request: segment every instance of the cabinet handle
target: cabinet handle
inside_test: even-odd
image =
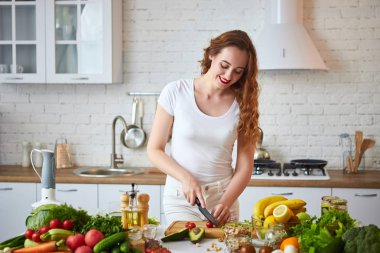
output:
[[[0,191],[10,191],[14,189],[11,187],[6,187],[4,188],[0,188]]]
[[[271,193],[271,195],[282,195],[284,196],[289,195],[293,195],[293,192],[286,192],[282,193]]]
[[[128,190],[124,190],[121,189],[117,191],[120,192],[124,193],[128,192]]]
[[[81,77],[77,78],[72,78],[72,80],[89,80],[89,78],[87,77]]]
[[[359,194],[357,193],[353,195],[356,197],[377,197],[377,194]]]
[[[10,77],[6,78],[6,80],[22,80],[25,78],[19,77]]]
[[[75,189],[65,189],[67,190],[61,189],[57,189],[57,191],[62,192],[76,192],[79,190]]]

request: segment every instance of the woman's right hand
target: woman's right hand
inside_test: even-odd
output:
[[[201,186],[197,179],[191,175],[188,175],[182,182],[182,188],[184,195],[186,199],[191,205],[195,205],[195,199],[197,196],[199,200],[203,208],[204,206],[205,208],[205,200],[204,200],[201,188]]]

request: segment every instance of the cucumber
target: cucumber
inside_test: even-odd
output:
[[[161,241],[165,242],[174,241],[178,241],[182,240],[188,236],[189,232],[188,228],[184,228],[177,232],[173,233],[172,233],[166,236],[161,238]]]
[[[125,232],[120,232],[113,234],[103,239],[96,244],[93,249],[94,253],[100,253],[101,251],[109,249],[121,242],[125,240],[126,240],[126,236]]]

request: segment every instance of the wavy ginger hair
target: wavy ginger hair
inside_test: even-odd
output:
[[[234,46],[247,52],[248,56],[248,63],[243,74],[237,83],[233,84],[231,87],[235,92],[236,99],[239,105],[240,111],[240,117],[238,127],[238,133],[243,133],[246,138],[252,143],[256,143],[259,133],[259,112],[258,107],[259,85],[257,79],[258,73],[257,54],[252,42],[246,32],[238,30],[234,30],[223,33],[215,38],[211,39],[209,47],[205,48],[203,59],[200,61],[201,65],[201,71],[202,75],[208,71],[211,65],[210,56],[214,56],[220,53],[223,48],[231,46]]]

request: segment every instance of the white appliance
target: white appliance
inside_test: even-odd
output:
[[[255,41],[255,45],[258,55],[259,69],[262,70],[301,69],[317,69],[326,70],[327,67],[316,48],[308,33],[303,25],[303,0],[265,0],[266,6],[266,17],[264,26],[262,30]]]

